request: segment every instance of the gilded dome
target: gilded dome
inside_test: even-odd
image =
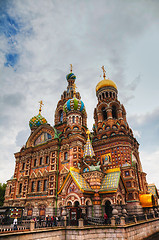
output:
[[[74,97],[74,98],[68,100],[64,105],[63,110],[67,113],[70,111],[75,110],[79,111],[83,113],[85,111],[85,107],[83,101],[80,100]]]
[[[30,125],[31,130],[36,128],[40,126],[41,125],[43,125],[47,123],[47,120],[39,113],[38,115],[31,118],[29,122],[29,127]]]
[[[107,79],[104,79],[98,83],[96,87],[96,92],[100,89],[104,87],[114,87],[117,91],[117,87],[115,83],[111,80]]]

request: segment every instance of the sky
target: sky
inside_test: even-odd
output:
[[[73,71],[77,78],[76,84],[86,108],[88,117],[88,126],[91,131],[94,122],[93,113],[97,103],[95,88],[97,84],[102,78],[102,71],[101,66],[105,66],[107,77],[115,82],[118,88],[118,99],[125,107],[127,114],[127,121],[140,145],[139,150],[143,171],[147,173],[147,183],[155,183],[159,189],[159,93],[159,23],[159,0],[153,0],[86,0],[22,0],[0,0],[0,116],[0,182],[6,182],[14,173],[15,162],[14,153],[19,151],[26,142],[30,134],[29,121],[33,116],[38,114],[39,101],[43,100],[42,114],[50,124],[54,126],[54,115],[57,103],[62,93],[67,87],[66,75],[70,72],[70,64],[73,64]]]

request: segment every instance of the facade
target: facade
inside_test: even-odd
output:
[[[87,115],[85,106],[81,99],[80,93],[76,92],[75,81],[76,77],[71,71],[66,77],[68,83],[67,90],[63,92],[57,106],[55,113],[55,123],[52,127],[41,114],[42,101],[40,104],[39,114],[33,117],[29,122],[31,133],[25,145],[15,156],[16,161],[14,175],[7,183],[4,206],[23,207],[23,215],[28,217],[52,215],[55,214],[60,215],[65,208],[69,209],[70,218],[74,219],[79,218],[82,214],[88,217],[101,217],[106,212],[109,218],[113,215],[134,214],[143,213],[144,209],[154,208],[157,207],[158,194],[154,185],[148,187],[146,180],[146,173],[143,172],[138,150],[139,144],[133,135],[133,133],[127,122],[125,109],[118,99],[118,92],[116,84],[112,81],[106,78],[103,66],[103,80],[98,83],[96,87],[97,105],[94,111],[94,122],[93,131],[90,133],[87,127]]]

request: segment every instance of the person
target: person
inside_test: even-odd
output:
[[[53,227],[53,224],[54,220],[53,216],[51,216],[51,227]]]
[[[107,221],[108,217],[106,213],[104,213],[104,221],[106,225],[107,223]]]
[[[13,230],[17,230],[17,217],[15,217],[13,223]]]
[[[33,219],[35,223],[35,227],[36,229],[36,224],[37,220],[35,216]]]
[[[39,225],[41,228],[41,220],[42,220],[40,215],[39,218]]]
[[[57,226],[56,217],[55,215],[54,218],[54,226]]]
[[[49,215],[47,215],[46,218],[46,227],[48,227],[48,225]]]

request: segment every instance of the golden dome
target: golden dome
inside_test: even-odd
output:
[[[117,91],[117,87],[115,83],[111,80],[107,79],[104,79],[98,83],[96,87],[96,92],[100,89],[104,87],[114,87]]]

